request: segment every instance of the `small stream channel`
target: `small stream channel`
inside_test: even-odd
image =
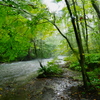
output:
[[[66,68],[64,70],[64,77],[60,78],[43,78],[39,79],[35,78],[36,72],[40,66],[39,65],[38,60],[34,60],[30,61],[24,61],[12,63],[6,64],[1,64],[0,67],[0,100],[78,100],[77,97],[72,99],[72,93],[76,91],[78,85],[82,84],[82,82],[81,81],[73,80],[71,77],[75,78],[81,76],[81,74],[77,72],[72,71]],[[57,61],[59,65],[60,64],[64,64],[63,58],[65,57],[63,56],[59,56],[58,58],[59,60]],[[42,64],[45,65],[47,64],[47,62],[52,60],[52,58],[48,59],[42,59]],[[27,79],[27,84],[25,84],[25,83]]]

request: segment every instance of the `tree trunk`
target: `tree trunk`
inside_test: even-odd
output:
[[[88,84],[87,84],[87,76],[86,76],[86,71],[85,70],[84,64],[85,64],[85,55],[84,54],[83,46],[82,46],[82,39],[81,39],[80,29],[79,30],[78,17],[77,17],[77,12],[76,12],[76,9],[74,5],[74,10],[76,15],[76,24],[75,24],[75,18],[73,17],[73,15],[69,5],[69,2],[67,0],[65,0],[67,7],[68,10],[71,18],[71,21],[74,29],[75,37],[76,37],[76,42],[77,42],[78,50],[79,50],[79,54],[80,54],[80,60],[79,60],[79,63],[80,63],[81,69],[82,70],[83,83],[84,83],[85,88],[87,89],[88,86]],[[73,3],[75,2],[73,1]],[[77,26],[76,26],[77,25]]]

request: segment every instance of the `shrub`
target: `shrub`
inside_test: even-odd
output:
[[[39,68],[38,73],[39,73],[38,77],[47,77],[60,76],[60,74],[63,72],[62,69],[59,67],[60,66],[52,62],[48,62],[47,66],[42,67],[44,68]]]
[[[91,81],[93,85],[98,86],[100,86],[100,68],[97,68],[93,70],[94,71],[88,72],[88,73]]]
[[[81,68],[79,63],[75,55],[71,55],[70,57],[66,57],[64,60],[68,62],[69,60],[70,64],[69,68],[73,70],[80,71],[81,71]]]
[[[88,54],[84,55],[86,56],[85,60],[86,58],[86,64],[88,67],[88,69],[89,71],[94,70],[94,69],[99,67],[100,65],[100,53],[91,53],[93,54]],[[89,61],[88,59],[89,57]]]
[[[81,66],[80,68],[79,62],[73,62],[70,66],[69,68],[73,70],[80,71],[81,71]]]
[[[70,55],[72,56],[68,56],[64,58],[64,61],[74,62],[78,62],[78,61],[75,55]]]

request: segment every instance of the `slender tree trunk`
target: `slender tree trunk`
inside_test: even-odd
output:
[[[88,40],[88,31],[86,18],[86,13],[84,5],[84,1],[82,0],[83,6],[84,19],[85,26],[85,30],[86,36],[85,41],[86,45],[87,53],[89,53]]]
[[[36,40],[35,39],[31,41],[33,41],[34,48],[34,52],[37,59],[38,54],[37,53],[36,44]]]
[[[36,45],[36,40],[34,38],[33,42],[34,48],[34,52],[36,56],[37,59],[38,57],[38,55]],[[40,61],[38,60],[40,66],[44,71],[46,74],[46,69],[45,71],[44,67]]]
[[[79,24],[78,24],[78,16],[77,16],[77,12],[76,11],[75,5],[74,5],[74,10],[76,15],[76,24],[75,24],[75,18],[73,17],[73,15],[69,5],[69,3],[68,0],[65,0],[67,6],[67,9],[68,9],[69,13],[70,14],[71,20],[74,29],[74,32],[76,37],[77,45],[78,45],[79,54],[80,54],[80,60],[79,60],[80,66],[81,66],[81,70],[82,70],[83,82],[86,89],[89,86],[87,85],[87,76],[86,76],[86,71],[85,70],[84,64],[85,64],[85,55],[84,54],[83,46],[82,46],[82,39],[81,39],[81,34],[80,34]],[[73,4],[74,4],[74,1],[73,1]],[[77,25],[77,26],[76,26]]]

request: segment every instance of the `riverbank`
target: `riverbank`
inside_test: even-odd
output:
[[[57,78],[56,77],[50,78],[36,78],[29,80],[29,83],[27,80],[27,83],[23,84],[18,86],[18,84],[8,84],[0,90],[1,96],[1,100],[63,100],[62,98],[70,100],[71,96],[70,96],[72,92],[73,90],[73,92],[77,90],[77,86],[78,86],[83,83],[82,82],[78,80],[72,79],[73,75],[77,77],[81,73],[78,73],[74,75],[73,71],[69,70],[66,70],[63,75],[63,77]]]
[[[81,78],[81,73],[67,69],[68,68],[64,68],[64,70],[63,77],[57,78],[58,77],[46,78],[32,78],[24,84],[21,85],[20,82],[18,86],[18,84],[10,84],[0,90],[0,100],[99,100],[99,95],[97,95],[94,93],[91,94],[91,92],[89,95],[85,94],[84,90],[80,86],[82,85],[82,81],[80,80]]]

